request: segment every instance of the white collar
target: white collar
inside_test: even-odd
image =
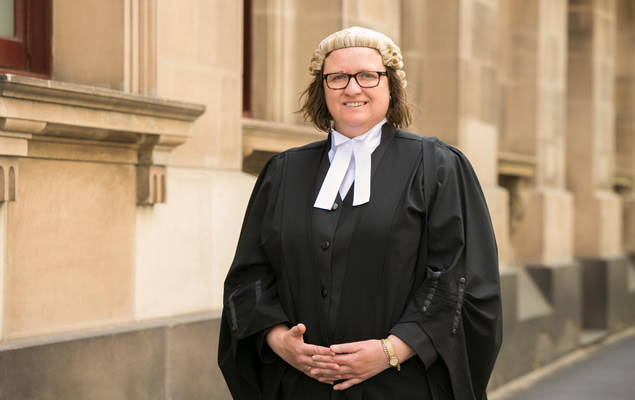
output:
[[[349,138],[332,129],[331,134],[331,148],[328,154],[331,164],[313,207],[330,210],[331,209],[339,191],[341,198],[345,197],[353,182],[355,181],[353,206],[364,204],[370,201],[371,154],[380,145],[382,126],[388,121],[384,119],[365,133],[353,138]]]
[[[374,126],[368,131],[361,135],[351,138],[348,137],[340,133],[333,128],[331,130],[331,148],[329,152],[329,159],[332,160],[336,152],[336,147],[345,142],[352,140],[365,142],[365,146],[370,147],[372,152],[377,147],[378,147],[381,141],[381,127],[388,121],[384,118],[381,122]]]

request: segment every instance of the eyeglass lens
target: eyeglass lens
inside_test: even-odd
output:
[[[329,88],[334,89],[342,89],[348,86],[351,77],[354,77],[359,86],[365,88],[370,88],[378,86],[380,78],[380,74],[373,71],[363,71],[355,74],[338,73],[328,74],[326,81]]]

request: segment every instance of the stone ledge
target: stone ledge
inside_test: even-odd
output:
[[[509,175],[527,178],[532,178],[535,176],[536,166],[536,157],[522,154],[503,152],[499,152],[498,157],[498,171],[499,175]]]
[[[243,156],[248,157],[255,151],[278,153],[293,147],[298,147],[313,142],[325,139],[327,137],[326,133],[318,131],[314,128],[276,122],[246,118],[242,118],[243,136]]]
[[[311,127],[247,118],[242,118],[243,136],[243,157],[247,158],[258,152],[269,154],[275,154],[293,147],[297,147],[326,138],[326,134]],[[534,179],[536,171],[536,157],[522,154],[501,152],[498,155],[498,174],[515,176],[523,178]]]
[[[0,74],[0,97],[11,98],[87,108],[150,116],[187,121],[193,121],[205,111],[205,106],[197,104],[183,102],[150,97],[102,88],[69,83],[52,81],[9,74]]]
[[[74,161],[111,162],[137,165],[137,204],[144,205],[165,202],[165,180],[166,168],[171,152],[190,137],[193,123],[206,110],[203,105],[161,99],[94,87],[5,74],[0,75],[0,156],[40,158]]]
[[[205,107],[201,105],[159,99],[105,89],[18,76],[0,74],[0,134],[4,137],[15,137],[15,133],[107,142],[140,143],[148,135],[158,136],[159,140],[154,141],[161,147],[170,150],[184,142],[191,134],[191,123],[205,111]],[[24,137],[17,137],[22,140],[29,139]]]
[[[63,333],[38,337],[19,339],[0,342],[0,352],[10,350],[14,350],[47,345],[107,336],[117,335],[162,327],[170,327],[210,320],[215,320],[221,317],[220,311],[175,316],[167,318],[139,321],[108,327]]]
[[[11,348],[5,346],[0,351],[0,399],[85,399],[102,400],[112,399],[163,400],[179,398],[188,399],[231,399],[217,364],[217,354],[220,320],[217,313],[205,313],[163,320],[135,323],[125,327],[121,327],[40,339],[31,339]]]
[[[625,193],[631,190],[633,186],[633,178],[632,173],[630,169],[617,167],[613,179],[613,185],[617,187],[619,191],[625,192]]]

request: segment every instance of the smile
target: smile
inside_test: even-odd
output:
[[[364,105],[368,103],[365,102],[352,102],[348,103],[345,103],[345,106],[350,107],[359,107]]]

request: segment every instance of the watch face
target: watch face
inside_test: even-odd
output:
[[[392,357],[390,360],[390,365],[394,367],[395,366],[398,364],[398,359],[397,361],[396,357]]]

